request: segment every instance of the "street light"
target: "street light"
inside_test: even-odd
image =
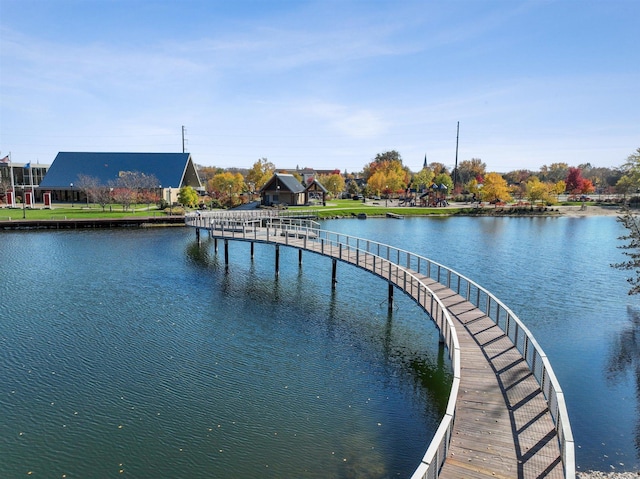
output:
[[[74,200],[73,187],[73,183],[70,183],[71,193],[71,199],[72,207],[74,207]]]
[[[172,216],[172,189],[170,186],[168,190],[169,192],[169,198],[170,212],[170,216]]]

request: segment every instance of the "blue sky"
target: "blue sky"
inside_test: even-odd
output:
[[[555,162],[617,167],[640,146],[640,2],[634,0],[482,1],[342,0],[338,1],[196,0],[0,0],[0,155],[11,153],[13,161],[50,163],[59,151],[182,152],[182,125],[186,127],[187,149],[199,165],[249,168],[258,158],[267,158],[279,168],[309,167],[358,171],[379,153],[395,149],[414,172],[421,168],[424,158],[452,167],[455,161],[456,125],[460,121],[459,161],[480,157],[490,171],[535,170]]]

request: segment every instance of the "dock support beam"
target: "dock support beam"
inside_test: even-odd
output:
[[[225,268],[225,272],[229,272],[229,243],[227,239],[225,239],[224,242],[224,254]]]
[[[279,265],[280,255],[279,246],[277,243],[275,246],[275,273],[276,279],[279,275]]]
[[[337,277],[337,261],[336,259],[332,259],[332,284],[331,282],[332,289],[336,289]]]
[[[393,303],[394,287],[392,283],[390,281],[388,284],[388,309],[391,310],[393,309]]]

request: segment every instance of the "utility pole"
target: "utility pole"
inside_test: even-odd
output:
[[[459,120],[457,123],[456,150],[455,159],[454,175],[453,182],[454,192],[456,185],[457,181],[458,169],[458,152],[459,132]]]
[[[185,137],[186,129],[184,125],[182,127],[182,152],[185,153]]]

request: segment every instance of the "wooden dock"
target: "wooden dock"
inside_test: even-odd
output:
[[[334,259],[333,275],[337,260],[355,265],[381,277],[408,294],[435,320],[439,305],[425,298],[425,288],[440,301],[453,321],[460,351],[460,380],[457,396],[454,400],[455,412],[449,439],[444,445],[436,445],[445,457],[435,460],[440,466],[427,463],[432,459],[425,459],[412,478],[476,479],[489,478],[565,478],[573,478],[575,469],[572,438],[568,422],[559,427],[555,420],[559,414],[556,403],[565,401],[558,392],[549,390],[549,380],[545,383],[544,374],[553,375],[552,371],[543,374],[543,389],[532,370],[540,369],[543,357],[534,358],[532,367],[529,351],[526,359],[514,344],[523,341],[516,330],[514,342],[508,322],[506,331],[484,312],[448,286],[422,273],[419,260],[416,270],[400,265],[401,254],[406,254],[409,266],[417,257],[409,259],[410,253],[397,250],[397,262],[389,260],[393,250],[387,250],[386,255],[372,253],[337,241],[329,247],[322,237],[321,230],[314,230],[314,236],[294,235],[280,235],[277,231],[254,231],[250,234],[212,229],[209,233],[215,238],[228,239],[270,243],[315,252]],[[392,289],[390,285],[388,302],[392,303]],[[554,411],[550,411],[550,401],[554,403]],[[229,258],[225,249],[225,261]],[[367,240],[355,239],[359,243]]]

